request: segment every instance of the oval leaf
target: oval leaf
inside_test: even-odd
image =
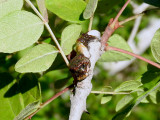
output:
[[[85,8],[86,4],[83,0],[45,0],[45,3],[48,10],[49,10],[61,18],[67,21],[76,22],[80,22],[80,17],[82,13]]]
[[[151,50],[153,55],[156,60],[160,63],[160,51],[159,47],[160,43],[160,29],[158,30],[157,30],[151,42]]]
[[[81,31],[82,30],[81,25],[79,25],[73,24],[68,26],[63,30],[61,38],[61,46],[65,54],[68,55],[72,50],[72,48],[79,36]]]
[[[110,95],[104,95],[101,99],[101,104],[104,104],[108,102],[112,99],[112,96]]]
[[[102,62],[106,62],[121,61],[128,60],[132,59],[132,56],[119,52],[115,51],[106,51],[101,57],[99,61]],[[132,51],[128,44],[127,43],[120,35],[116,34],[115,34],[111,37],[110,38],[108,42],[109,46],[111,46],[126,50],[131,52]]]
[[[54,60],[57,55],[57,49],[53,46],[49,44],[41,44],[36,46],[30,50],[30,52],[25,55],[16,63],[15,68],[16,71],[19,72],[23,73],[28,72],[41,72],[46,70],[50,67]]]
[[[0,18],[1,18],[6,15],[12,12],[17,10],[21,10],[21,9],[23,5],[23,0],[0,0]]]
[[[125,91],[129,91],[136,90],[140,85],[141,87],[141,82],[133,80],[128,80],[130,81],[126,81],[119,85],[115,90],[115,92]]]
[[[132,99],[133,101],[133,97],[131,95],[127,95],[125,96],[117,103],[116,108],[116,112],[120,110],[126,106],[127,104],[131,102]]]
[[[0,52],[9,53],[10,53],[24,49],[30,46],[38,40],[41,35],[43,31],[43,24],[41,20],[36,16],[33,14],[29,12],[23,11],[15,11],[17,12],[13,12],[0,19],[0,28],[4,28],[2,29],[0,29]]]
[[[89,0],[89,1],[83,14],[84,19],[88,19],[93,16],[94,13],[97,7],[98,0]]]
[[[148,90],[136,98],[134,98],[134,100],[128,105],[122,109],[118,112],[116,114],[112,119],[113,120],[122,120],[127,116],[130,111],[140,103],[141,103],[141,101],[145,98],[152,92],[158,88],[160,87],[160,82],[157,83]]]
[[[18,115],[18,116],[15,117],[14,120],[23,120],[28,116],[37,110],[40,106],[40,102],[39,101],[35,101],[37,102],[34,102],[25,107],[26,108],[22,110]]]

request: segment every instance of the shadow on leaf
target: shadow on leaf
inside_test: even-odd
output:
[[[151,65],[148,65],[147,68],[148,69],[147,72],[145,72],[142,76],[141,81],[144,87],[145,88],[149,89],[157,83],[160,79],[160,69],[157,68]]]
[[[9,73],[5,72],[6,73],[0,73],[0,89],[4,88],[5,86],[10,84],[13,80],[14,79]]]
[[[5,94],[4,97],[11,97],[19,93],[23,93],[22,94],[28,91],[38,85],[38,80],[35,74],[30,74],[32,73],[28,74],[24,74],[20,80],[12,85]]]

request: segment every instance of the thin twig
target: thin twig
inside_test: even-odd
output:
[[[55,36],[50,27],[48,23],[43,17],[40,13],[32,3],[30,0],[25,0],[31,7],[35,12],[41,19],[44,23],[44,24],[51,36],[54,41],[62,56],[67,66],[69,66],[69,62],[62,49],[59,43],[58,42],[58,41]]]
[[[130,94],[130,92],[109,92],[97,91],[91,91],[91,93],[100,94],[108,94],[112,95],[121,94]]]
[[[92,15],[90,19],[88,30],[89,32],[92,28],[92,27],[94,15]]]
[[[135,15],[124,20],[120,22],[119,21],[119,25],[121,25],[125,24],[125,23],[135,19],[139,17],[139,16],[143,16],[144,14],[145,13],[141,13],[136,15]]]
[[[121,9],[117,15],[114,20],[112,19],[114,18],[110,19],[109,23],[106,28],[101,38],[102,49],[105,49],[106,46],[105,45],[109,39],[110,37],[116,29],[120,27],[118,20],[118,19],[128,4],[129,4],[130,0],[127,0],[127,1]]]
[[[113,29],[116,23],[117,23],[118,19],[127,6],[131,0],[127,0],[127,1],[121,9],[113,21],[111,25],[111,26]]]
[[[140,56],[131,52],[121,49],[115,47],[107,46],[106,49],[108,50],[112,50],[124,53],[132,56],[142,60],[160,69],[160,65],[143,57]]]
[[[69,86],[64,89],[56,94],[48,100],[40,105],[40,107],[33,113],[26,118],[26,119],[30,119],[38,112],[43,108],[50,103],[55,99],[57,98],[64,93],[73,88],[74,85],[73,84]]]

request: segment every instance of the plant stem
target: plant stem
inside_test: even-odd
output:
[[[112,50],[124,53],[132,56],[142,60],[160,69],[160,65],[143,57],[140,56],[131,52],[121,49],[114,47],[108,46],[107,45],[106,50]]]
[[[119,25],[121,25],[125,24],[125,23],[135,19],[139,17],[139,16],[143,16],[144,14],[145,13],[141,13],[136,15],[135,15],[124,20],[120,22],[119,21]]]
[[[127,0],[127,1],[121,9],[115,18],[110,26],[111,26],[113,29],[116,23],[117,23],[118,19],[124,10],[127,6],[131,0]]]
[[[56,94],[48,100],[40,105],[40,107],[33,113],[26,118],[26,119],[30,119],[38,112],[43,108],[50,103],[55,99],[58,98],[58,97],[72,88],[73,88],[74,85],[73,84],[69,86],[64,89]]]
[[[108,94],[112,95],[121,94],[131,94],[128,92],[108,92],[96,91],[91,91],[91,93],[100,94]]]
[[[89,32],[92,28],[92,27],[94,15],[92,15],[92,17],[90,19],[88,30]]]
[[[130,0],[127,0],[127,1],[121,9],[113,21],[113,17],[111,20],[110,18],[110,21],[107,26],[101,38],[102,49],[105,49],[106,45],[107,42],[110,37],[116,29],[120,27],[118,20],[119,17],[122,13],[128,4],[129,4]]]
[[[55,36],[50,27],[48,23],[43,17],[40,13],[32,3],[30,0],[25,0],[31,7],[35,12],[41,19],[44,23],[44,24],[51,36],[54,41],[62,56],[67,66],[69,66],[69,62],[62,49],[59,43],[58,42],[58,41]]]

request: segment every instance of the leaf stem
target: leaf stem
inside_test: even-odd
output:
[[[40,105],[40,107],[34,112],[25,119],[30,119],[38,112],[43,108],[50,103],[55,99],[58,98],[58,97],[72,88],[73,88],[74,85],[73,84],[69,86],[64,89],[56,94],[48,100]]]
[[[92,15],[90,19],[88,30],[89,31],[91,31],[93,22],[94,15]]]
[[[113,29],[116,23],[117,23],[118,19],[124,10],[127,6],[131,0],[127,0],[127,1],[121,9],[115,18],[110,26],[111,26]]]
[[[112,95],[121,94],[131,94],[128,92],[109,92],[97,91],[91,91],[91,93],[100,94],[108,94]]]
[[[160,65],[143,57],[140,56],[131,52],[121,49],[114,47],[108,46],[107,45],[106,50],[112,50],[124,53],[132,56],[142,60],[160,69]]]
[[[67,66],[69,66],[69,62],[62,49],[59,43],[58,42],[58,41],[55,36],[50,27],[48,23],[43,17],[40,13],[32,3],[30,0],[25,0],[31,7],[35,12],[41,19],[44,23],[44,24],[51,36],[56,45],[60,52]]]
[[[125,23],[135,19],[139,17],[139,16],[143,16],[144,14],[145,13],[141,13],[136,15],[135,15],[124,20],[120,22],[119,21],[119,25],[121,25],[125,24]]]

